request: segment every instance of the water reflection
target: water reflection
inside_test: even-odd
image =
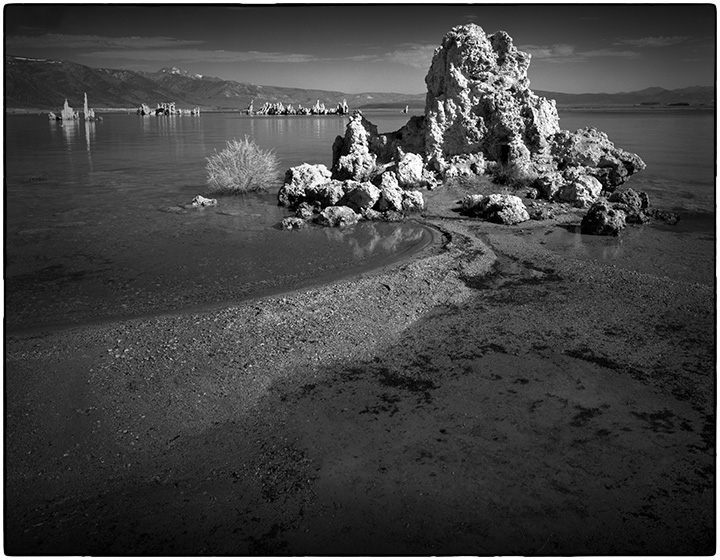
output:
[[[612,236],[597,236],[581,234],[578,226],[570,226],[566,228],[561,227],[546,235],[544,239],[548,248],[554,251],[580,259],[602,261],[615,261],[623,255],[625,242],[628,232],[616,237]]]
[[[79,121],[74,120],[72,121],[64,121],[58,124],[62,131],[66,146],[67,150],[71,151],[79,133]]]
[[[410,228],[401,224],[390,224],[366,222],[357,225],[352,228],[327,228],[324,233],[328,239],[337,243],[346,245],[356,259],[364,260],[374,255],[383,254],[391,255],[395,253],[403,246],[412,246],[423,238],[424,231],[415,227]]]

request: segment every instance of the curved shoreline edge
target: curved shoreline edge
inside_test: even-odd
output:
[[[24,336],[6,336],[6,509],[6,553],[188,553],[406,554],[531,553],[584,554],[622,553],[705,554],[714,543],[712,507],[714,418],[715,316],[713,288],[562,257],[543,249],[539,230],[458,220],[427,219],[446,233],[442,251],[428,248],[406,261],[356,277],[209,311],[122,321]],[[492,532],[465,532],[460,540],[450,527],[470,519],[497,523]],[[477,507],[482,503],[504,504],[504,516]],[[553,515],[531,524],[538,507],[551,507]],[[402,536],[407,519],[414,523],[411,536]],[[425,501],[416,492],[437,493]],[[518,525],[526,538],[517,540]]]

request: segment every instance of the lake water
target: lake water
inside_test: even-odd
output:
[[[73,122],[63,125],[38,115],[7,115],[5,121],[5,265],[5,327],[11,329],[129,316],[225,302],[299,287],[381,265],[410,254],[431,241],[429,231],[415,224],[362,223],[347,230],[315,228],[284,232],[277,225],[290,212],[276,205],[276,193],[220,198],[217,208],[183,209],[198,193],[207,196],[205,158],[224,148],[226,141],[248,135],[262,148],[275,150],[283,170],[304,162],[331,165],[333,140],[345,132],[345,117],[249,117],[232,113],[207,113],[197,117],[141,117],[134,114],[105,114],[98,123]],[[681,212],[684,219],[671,233],[676,237],[686,230],[714,245],[714,114],[709,111],[572,111],[561,113],[561,127],[569,130],[592,125],[606,132],[618,147],[639,153],[649,167],[631,180],[631,187],[650,193],[652,205]],[[579,240],[561,233],[549,239],[556,249],[598,257],[613,240]],[[365,114],[383,132],[395,131],[407,121],[408,115],[377,112]],[[704,244],[700,253],[686,258],[712,260]]]

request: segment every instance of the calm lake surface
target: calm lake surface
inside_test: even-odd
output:
[[[183,209],[198,193],[207,196],[205,158],[224,148],[227,140],[249,136],[261,147],[275,150],[283,170],[304,162],[331,165],[333,140],[345,132],[345,117],[249,117],[232,113],[207,113],[197,117],[149,117],[104,113],[101,123],[74,122],[63,125],[38,115],[7,115],[5,119],[5,319],[8,330],[45,325],[68,324],[214,304],[301,287],[317,281],[337,278],[402,258],[431,242],[430,232],[415,224],[362,223],[347,230],[315,228],[282,232],[278,223],[291,213],[276,204],[276,193],[221,198],[216,208]],[[653,206],[682,212],[680,225],[663,235],[691,235],[714,247],[714,116],[712,111],[561,111],[561,127],[569,130],[591,125],[605,131],[616,145],[639,154],[649,166],[628,185],[649,192]],[[555,249],[601,259],[615,240],[577,240],[580,236],[561,231],[548,239]],[[367,112],[366,116],[383,132],[398,130],[410,115]],[[712,261],[714,254],[705,246],[687,259]],[[623,237],[624,245],[643,247],[638,234]],[[608,258],[619,256],[612,246]]]

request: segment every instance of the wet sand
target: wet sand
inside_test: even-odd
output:
[[[438,242],[406,261],[349,279],[218,309],[6,336],[5,554],[112,555],[707,555],[715,552],[714,484],[715,406],[715,285],[658,273],[570,255],[546,240],[578,219],[572,210],[552,222],[530,222],[509,228],[468,219],[432,207],[424,223],[439,230]],[[437,208],[446,208],[449,194],[437,194]]]

